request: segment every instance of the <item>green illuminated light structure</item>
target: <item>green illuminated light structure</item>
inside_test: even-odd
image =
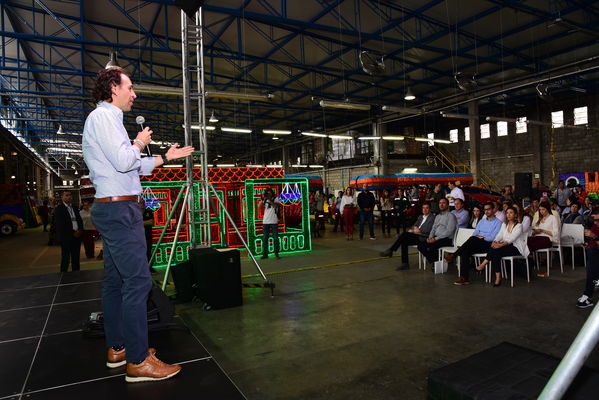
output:
[[[278,237],[279,241],[279,253],[284,254],[311,251],[311,246],[308,179],[304,178],[296,178],[289,177],[285,178],[253,179],[245,180],[245,206],[247,225],[247,242],[254,256],[263,253],[262,221],[258,213],[257,203],[266,188],[271,188],[282,203],[283,209],[279,223]],[[274,251],[273,237],[270,237],[268,245],[270,254]]]

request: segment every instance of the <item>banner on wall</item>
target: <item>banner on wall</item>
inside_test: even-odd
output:
[[[564,180],[566,187],[572,188],[577,185],[581,185],[584,191],[585,189],[586,191],[585,172],[577,172],[573,173],[564,173],[559,175],[559,180]]]

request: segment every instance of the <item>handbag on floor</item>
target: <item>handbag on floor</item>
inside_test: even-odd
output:
[[[440,260],[442,261],[435,261],[434,264],[434,273],[437,274],[442,274],[447,272],[448,268],[448,262],[444,260]]]

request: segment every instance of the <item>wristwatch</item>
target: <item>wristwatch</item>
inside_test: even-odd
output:
[[[165,164],[168,162],[168,161],[165,154],[162,154],[161,157],[164,165]]]

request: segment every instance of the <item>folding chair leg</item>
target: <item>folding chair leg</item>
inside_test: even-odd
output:
[[[574,245],[571,246],[572,252],[572,270],[575,270],[575,256],[574,251],[575,253],[575,249]]]
[[[515,286],[514,285],[514,258],[510,259],[511,268],[511,272],[510,276],[511,280],[511,287]]]
[[[582,248],[583,252],[584,266],[586,269],[587,263],[586,252],[585,248]]]
[[[527,276],[527,280],[529,284],[530,282],[530,273],[529,262],[528,257],[525,258],[526,262]]]

